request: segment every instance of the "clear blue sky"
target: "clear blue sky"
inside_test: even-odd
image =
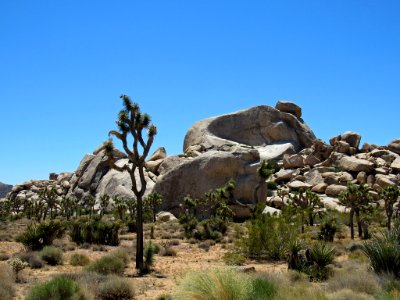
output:
[[[19,0],[7,1],[0,1],[0,124],[1,136],[0,159],[0,181],[15,184],[30,179],[46,179],[50,172],[74,171],[85,153],[91,152],[107,138],[107,132],[115,127],[114,121],[121,106],[119,95],[125,92],[141,105],[142,110],[150,114],[159,131],[153,147],[165,146],[169,154],[181,154],[184,135],[189,127],[200,119],[262,104],[273,105],[280,99],[291,100],[302,106],[304,119],[318,136],[324,140],[348,130],[359,132],[365,141],[385,145],[393,139],[399,137],[400,89],[400,1],[356,0],[275,1],[191,0],[135,1]]]

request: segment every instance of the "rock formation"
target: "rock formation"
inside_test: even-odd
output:
[[[13,186],[11,185],[10,185],[0,182],[0,198],[2,198],[6,196],[11,190]]]
[[[373,198],[379,200],[379,191],[387,185],[400,185],[400,139],[395,139],[387,146],[379,146],[366,143],[360,148],[361,136],[354,132],[346,132],[330,139],[329,144],[317,139],[301,118],[302,112],[300,107],[291,102],[279,101],[275,108],[268,106],[258,106],[233,113],[206,119],[195,123],[188,131],[184,140],[184,154],[168,157],[164,148],[157,149],[146,162],[145,178],[147,182],[146,195],[153,191],[160,193],[164,198],[163,209],[170,212],[178,213],[180,201],[187,195],[200,199],[208,191],[222,186],[232,178],[237,182],[233,195],[232,207],[237,215],[248,215],[248,207],[254,204],[253,192],[260,179],[255,176],[261,160],[276,160],[281,169],[269,179],[277,184],[279,189],[292,190],[310,189],[319,194],[325,207],[345,211],[338,203],[338,197],[349,182],[369,185]],[[126,172],[119,172],[109,169],[105,152],[101,146],[91,154],[85,155],[74,173],[51,174],[50,180],[33,180],[14,186],[7,195],[8,199],[37,199],[39,191],[46,186],[55,186],[59,197],[74,196],[81,199],[88,195],[99,197],[104,194],[115,196],[133,197],[130,175]],[[287,201],[279,197],[276,191],[269,191],[268,197],[264,194],[264,199],[272,208],[281,209]],[[116,165],[122,165],[129,161],[123,152],[115,149]],[[269,208],[265,211],[276,211]],[[0,192],[4,185],[0,184]]]

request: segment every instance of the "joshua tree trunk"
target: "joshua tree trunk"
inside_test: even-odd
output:
[[[355,212],[356,216],[356,220],[358,228],[358,235],[361,239],[363,231],[362,228],[362,223],[360,219],[360,212],[358,208]]]
[[[354,210],[352,207],[350,210],[350,215],[349,222],[351,234],[351,239],[354,239]]]
[[[391,230],[391,220],[393,213],[393,208],[392,210],[388,210],[387,213],[387,229],[390,230]]]
[[[143,259],[144,245],[143,224],[143,210],[142,197],[140,196],[141,197],[137,197],[137,221],[136,219],[137,226],[137,230],[136,257],[136,268],[140,270],[140,271],[144,270],[144,263]]]
[[[309,219],[309,225],[312,226],[314,225],[313,216],[312,211],[310,211],[308,215]]]
[[[369,233],[368,227],[368,223],[364,220],[361,221],[363,234],[362,238],[365,240],[370,238]]]

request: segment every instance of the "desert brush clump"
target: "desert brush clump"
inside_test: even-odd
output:
[[[85,290],[76,282],[68,277],[63,276],[59,276],[47,282],[41,283],[33,287],[29,290],[28,294],[25,299],[28,300],[50,300],[48,299],[57,300],[87,300],[92,299],[92,296]]]
[[[92,218],[83,217],[79,219],[73,220],[70,224],[69,235],[72,241],[78,244],[82,244],[84,243],[106,245],[116,246],[119,245],[119,237],[118,233],[121,226],[119,222],[107,222],[99,218]]]
[[[246,274],[238,272],[232,269],[219,269],[194,272],[187,274],[180,284],[174,299],[204,299],[217,300],[221,299],[228,300],[240,300],[273,299],[273,297],[276,293],[276,288],[274,284],[263,279],[250,276]]]
[[[14,283],[15,280],[11,269],[8,265],[4,263],[0,263],[0,299],[7,300],[12,300],[14,297],[15,292]]]
[[[66,229],[65,224],[61,222],[57,221],[46,222],[34,223],[30,224],[24,232],[17,236],[16,241],[21,243],[29,250],[36,251],[40,250],[45,246],[51,245],[54,239],[62,237]]]
[[[43,267],[44,266],[44,262],[43,261],[36,252],[23,252],[18,254],[17,253],[17,257],[23,261],[29,264],[29,267],[33,269],[39,269]]]
[[[43,248],[39,253],[40,258],[48,264],[53,266],[56,265],[61,265],[63,261],[63,251],[59,248],[52,246],[47,246]]]
[[[127,279],[121,278],[117,276],[109,276],[105,281],[100,283],[96,292],[96,298],[103,300],[127,300],[134,299],[135,295],[135,291],[133,286]]]
[[[95,272],[102,275],[107,275],[111,274],[122,275],[125,269],[126,265],[126,263],[122,257],[111,253],[104,256],[90,263],[85,269],[89,272]]]
[[[90,261],[88,257],[86,255],[77,253],[75,253],[71,255],[70,260],[70,264],[73,266],[84,266],[88,265]]]
[[[293,224],[284,217],[259,214],[253,219],[247,222],[246,226],[247,230],[247,234],[241,235],[235,243],[238,251],[247,258],[273,260],[285,260],[290,242],[296,238],[299,233],[297,224]]]

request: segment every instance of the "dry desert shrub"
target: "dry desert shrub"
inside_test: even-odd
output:
[[[5,300],[9,300],[13,299],[14,293],[15,292],[14,287],[14,279],[13,274],[9,266],[5,263],[0,263],[0,299]]]
[[[347,289],[343,289],[333,293],[328,296],[330,300],[372,300],[375,298],[371,296],[364,293],[356,292],[353,290]]]
[[[334,292],[342,290],[351,290],[356,293],[363,293],[373,295],[378,292],[380,288],[377,276],[368,270],[366,265],[361,265],[354,262],[348,262],[343,269],[338,269],[334,271],[334,276],[330,278],[327,282],[327,291]]]

